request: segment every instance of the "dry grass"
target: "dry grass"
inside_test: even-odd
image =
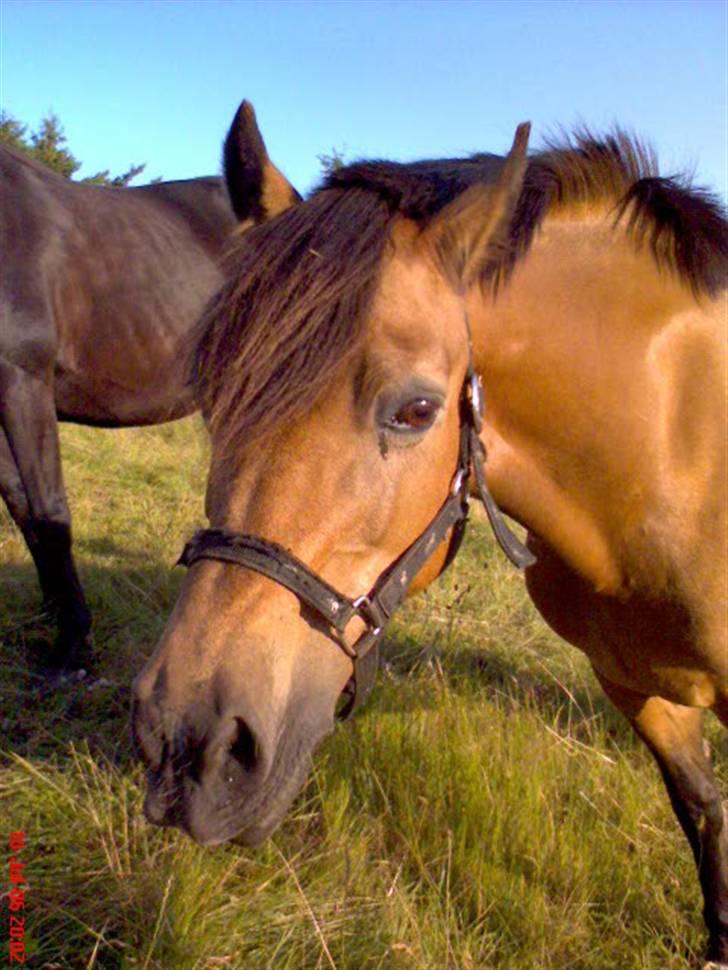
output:
[[[203,851],[179,833],[153,829],[142,820],[142,775],[131,759],[127,728],[129,680],[152,648],[172,604],[180,577],[171,567],[185,539],[202,518],[206,455],[204,435],[193,420],[162,428],[119,432],[64,428],[63,444],[80,568],[94,614],[98,664],[93,678],[44,697],[35,673],[36,641],[47,633],[38,614],[34,574],[17,534],[5,517],[0,523],[1,626],[5,659],[1,683],[0,818],[6,831],[26,831],[28,963],[39,967],[280,970],[606,970],[682,970],[697,964],[703,940],[699,893],[691,862],[651,761],[600,695],[584,659],[551,635],[533,612],[518,576],[492,551],[486,528],[477,522],[455,567],[430,593],[407,605],[389,631],[381,683],[366,711],[331,737],[321,750],[310,782],[276,837],[255,851],[233,845]],[[725,775],[726,741],[714,730],[716,744]]]

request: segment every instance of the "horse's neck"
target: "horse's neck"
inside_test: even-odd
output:
[[[470,311],[475,322],[476,361],[484,380],[487,402],[485,441],[489,452],[489,478],[498,501],[604,589],[616,589],[635,578],[627,575],[652,541],[650,518],[659,515],[697,517],[716,512],[708,483],[718,477],[722,446],[719,415],[725,413],[724,381],[721,377],[720,309],[717,303],[699,303],[678,280],[657,268],[647,247],[640,250],[606,219],[586,213],[583,219],[549,219],[496,301],[486,298]]]

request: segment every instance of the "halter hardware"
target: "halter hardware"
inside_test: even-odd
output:
[[[379,640],[389,618],[404,599],[411,583],[450,532],[450,542],[441,573],[454,559],[462,540],[469,509],[468,500],[470,472],[473,468],[477,494],[484,506],[496,539],[511,562],[519,568],[525,568],[537,560],[510,530],[487,487],[484,469],[485,451],[479,436],[483,423],[483,386],[470,361],[460,397],[460,445],[457,465],[448,496],[426,529],[378,578],[369,592],[352,599],[338,591],[285,548],[258,537],[214,528],[197,531],[185,547],[177,563],[188,567],[202,558],[231,563],[257,571],[293,592],[301,602],[311,608],[330,625],[335,634],[334,641],[353,662],[353,674],[343,691],[347,699],[337,713],[337,719],[344,720],[363,704],[374,686],[379,659]],[[346,641],[345,632],[354,616],[365,624],[365,629],[352,645]]]

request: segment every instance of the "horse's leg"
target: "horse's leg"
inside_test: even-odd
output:
[[[645,697],[625,690],[597,675],[609,698],[629,719],[638,735],[643,739],[657,760],[675,813],[690,843],[695,859],[705,902],[704,917],[709,933],[708,958],[728,968],[728,824],[708,753],[703,740],[703,711],[674,704],[659,697]]]
[[[72,557],[70,515],[63,484],[55,407],[51,391],[46,381],[0,361],[0,419],[3,425],[0,440],[0,490],[11,514],[21,530],[35,563],[45,605],[56,616],[58,635],[54,652],[49,656],[49,667],[71,669],[80,665],[89,639],[91,619]]]

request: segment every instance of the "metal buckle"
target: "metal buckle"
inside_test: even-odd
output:
[[[481,380],[479,376],[472,370],[468,381],[470,409],[475,429],[479,435],[482,430],[483,425],[484,403],[484,398]]]
[[[469,477],[469,469],[463,468],[462,467],[457,470],[452,482],[450,492],[451,496],[456,496],[462,493],[465,480]],[[467,503],[467,492],[463,496],[466,503]]]
[[[368,632],[375,636],[380,636],[382,629],[381,614],[379,615],[368,595],[364,594],[356,598],[353,602],[353,607],[357,614],[367,625],[369,629]]]

